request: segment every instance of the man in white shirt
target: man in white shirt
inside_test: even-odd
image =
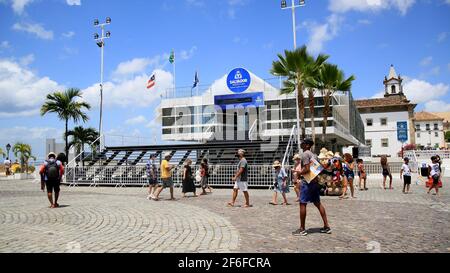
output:
[[[400,173],[400,179],[403,179],[404,182],[403,193],[408,194],[410,189],[411,181],[411,170],[409,166],[409,158],[405,157],[404,159],[404,163],[402,166]]]
[[[7,157],[5,161],[4,161],[6,176],[12,175],[11,174],[11,162],[8,157]]]

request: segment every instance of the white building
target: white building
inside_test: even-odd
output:
[[[414,117],[414,123],[416,138],[416,145],[420,147],[429,148],[445,148],[444,127],[444,119],[434,114],[427,112],[417,112]]]
[[[280,89],[275,87],[281,85],[281,79],[274,79],[270,83],[262,79],[242,68],[237,68],[216,81],[210,86],[201,92],[194,89],[185,90],[177,89],[174,95],[163,98],[160,111],[162,124],[162,139],[168,141],[205,141],[209,142],[222,141],[242,141],[278,138],[282,141],[287,141],[293,128],[297,123],[296,106],[296,99],[294,95],[280,95]],[[350,92],[337,93],[332,97],[331,112],[327,125],[326,143],[330,144],[339,149],[345,146],[353,145],[357,146],[364,143],[363,123]],[[316,141],[320,140],[322,132],[323,108],[324,103],[319,91],[315,99],[315,121]],[[309,108],[305,107],[307,133],[311,134],[311,118]],[[306,106],[308,106],[308,102],[306,98]]]
[[[398,152],[402,150],[402,145],[415,143],[414,123],[413,122],[415,105],[409,102],[403,92],[402,78],[398,76],[393,66],[391,65],[389,75],[384,81],[385,89],[384,98],[361,100],[356,101],[357,106],[364,124],[365,130],[365,141],[366,146],[370,147],[372,157],[377,157],[383,155],[387,155],[391,157],[398,157]],[[399,140],[399,135],[402,140]]]

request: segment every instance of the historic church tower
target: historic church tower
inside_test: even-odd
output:
[[[406,99],[406,98],[403,92],[403,86],[402,84],[403,80],[396,72],[393,65],[391,65],[388,77],[385,77],[384,82],[383,82],[385,86],[385,93],[384,97],[397,96],[399,96]]]

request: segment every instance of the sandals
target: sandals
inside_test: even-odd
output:
[[[234,207],[234,203],[233,205],[230,201],[228,204],[227,202],[227,207]]]
[[[269,204],[275,206],[279,204],[273,202],[269,202]]]
[[[288,206],[292,204],[288,203],[284,203],[283,201],[282,205],[284,206]]]

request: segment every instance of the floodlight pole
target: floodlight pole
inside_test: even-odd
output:
[[[95,27],[100,27],[101,29],[101,37],[96,38],[97,44],[101,49],[101,69],[100,78],[101,76],[100,83],[100,112],[99,131],[99,136],[103,136],[103,91],[104,69],[104,48],[105,44],[104,40],[110,38],[109,34],[105,36],[105,26],[110,24],[110,20],[109,17],[105,23],[95,25]],[[104,137],[100,137],[100,149],[103,150],[104,148],[104,142],[103,138]]]
[[[294,50],[297,49],[296,34],[296,16],[295,9],[304,6],[304,4],[302,5],[295,5],[295,0],[291,0],[291,6],[289,7],[287,6],[281,9],[291,9],[292,11],[292,16],[293,36]],[[299,153],[301,151],[301,147],[300,128],[300,116],[298,104],[298,94],[299,90],[296,89],[295,95],[296,101],[296,105],[297,125],[297,141],[298,149]]]

